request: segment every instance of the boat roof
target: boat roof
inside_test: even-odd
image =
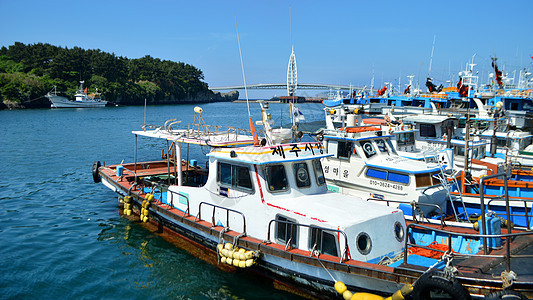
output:
[[[521,131],[507,131],[503,132],[499,131],[496,131],[495,135],[500,138],[519,139],[524,139],[528,138],[533,137],[532,133]],[[494,132],[493,130],[488,130],[481,132],[479,135],[486,138],[489,138],[493,136]]]
[[[270,146],[266,146],[258,147],[250,146],[234,148],[214,148],[207,156],[230,161],[235,161],[250,164],[254,164],[259,165],[268,164],[289,162],[316,159],[332,156],[334,154],[328,154],[322,144],[318,142],[302,142],[298,143],[293,143]]]
[[[420,114],[418,115],[410,115],[403,118],[404,123],[405,122],[418,123],[429,123],[434,124],[441,123],[447,120],[457,120],[457,118],[452,116],[440,115],[424,115]]]
[[[400,156],[390,155],[375,155],[365,162],[366,166],[382,169],[396,171],[403,173],[416,174],[440,171],[440,167],[436,165],[432,167],[424,161],[415,160],[408,158]]]
[[[380,127],[369,125],[362,125],[357,126],[349,126],[340,128],[333,130],[324,130],[324,137],[330,139],[353,140],[351,141],[357,140],[375,138],[392,137],[392,135],[387,135]]]
[[[389,215],[392,213],[401,213],[398,209],[371,202],[365,201],[360,198],[332,192],[288,198],[278,198],[268,201],[268,205],[280,208],[296,215],[320,222],[321,225],[326,224],[343,229],[373,219],[380,216]]]
[[[253,144],[253,138],[252,136],[240,134],[236,132],[225,131],[223,132],[204,132],[189,130],[166,130],[159,128],[152,130],[131,131],[133,134],[148,137],[162,139],[170,141],[191,144],[203,145],[215,147],[227,147],[247,145]]]
[[[474,147],[491,144],[489,143],[491,142],[484,139],[479,139],[481,140],[471,140],[469,141],[469,145],[470,147]],[[451,138],[451,144],[455,146],[465,146],[466,144],[465,140],[459,139],[455,139]],[[437,138],[433,139],[425,139],[425,141],[436,143],[444,144],[448,143],[446,139],[440,139]]]

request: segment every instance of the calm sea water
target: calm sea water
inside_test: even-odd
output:
[[[134,153],[134,137],[131,131],[140,129],[143,122],[144,107],[111,107],[98,109],[30,110],[0,111],[0,250],[0,298],[7,299],[249,299],[265,298],[296,299],[294,295],[279,291],[257,278],[251,278],[238,273],[226,273],[194,257],[133,222],[121,217],[117,207],[117,195],[102,185],[93,183],[91,169],[93,162],[99,160],[107,163],[132,162]],[[246,128],[248,124],[246,103],[210,103],[202,106],[204,119],[208,124],[231,125]],[[146,120],[148,124],[163,125],[166,120],[177,118],[185,126],[193,121],[193,105],[148,106]],[[139,160],[158,159],[162,144],[139,138],[138,153]],[[307,120],[320,119],[324,117],[319,104],[303,104],[299,106]],[[273,119],[288,121],[287,105],[271,104]],[[260,120],[259,104],[251,103],[252,119]],[[190,157],[206,161],[201,149],[191,149]]]

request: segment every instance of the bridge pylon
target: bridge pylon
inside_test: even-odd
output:
[[[295,55],[294,50],[292,46],[291,53],[288,65],[287,76],[287,88],[288,96],[295,96],[296,94],[298,82],[297,81],[297,68]]]

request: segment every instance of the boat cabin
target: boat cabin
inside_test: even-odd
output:
[[[324,173],[330,190],[343,193],[355,195],[372,200],[379,201],[385,204],[394,203],[410,203],[414,200],[420,205],[423,212],[427,215],[440,213],[439,208],[445,211],[447,194],[438,176],[443,168],[435,164],[429,165],[423,161],[417,161],[399,156],[390,140],[391,136],[376,126],[357,126],[325,131],[324,141],[327,152],[333,155],[323,159]]]

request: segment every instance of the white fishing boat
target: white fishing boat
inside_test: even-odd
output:
[[[80,81],[80,86],[78,90],[75,95],[75,100],[69,100],[68,98],[58,95],[55,85],[54,89],[46,94],[45,97],[51,101],[51,108],[89,108],[106,107],[107,101],[101,99],[101,95],[97,89],[95,93],[87,94],[87,88],[83,88],[84,81]]]
[[[449,196],[446,186],[439,178],[443,178],[442,174],[444,167],[438,164],[429,164],[424,161],[411,160],[400,156],[391,142],[391,135],[378,126],[368,125],[361,125],[362,120],[353,118],[353,114],[349,115],[344,127],[336,128],[334,124],[332,114],[326,108],[326,119],[327,129],[321,133],[325,147],[332,156],[323,159],[324,171],[329,190],[354,195],[370,200],[406,209],[410,212],[412,201],[427,216],[435,215],[440,216],[445,212]]]

